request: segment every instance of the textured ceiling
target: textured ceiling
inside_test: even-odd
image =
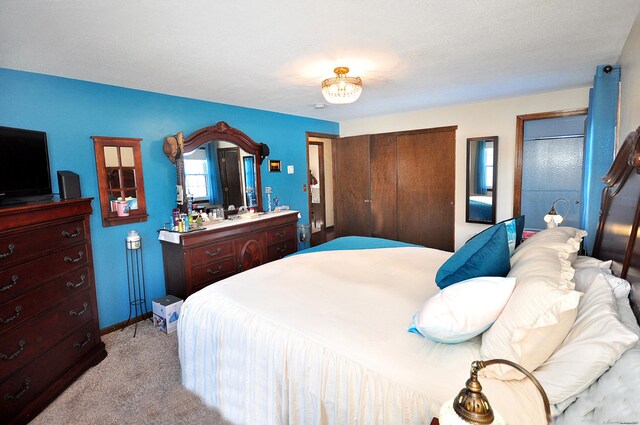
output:
[[[336,121],[452,104],[590,85],[597,65],[616,62],[640,7],[640,0],[353,0],[349,1],[267,0],[214,1],[210,0],[0,0],[0,67],[36,72],[223,103]],[[350,66],[350,75],[363,78],[363,95],[352,105],[330,105],[318,111],[312,105],[325,102],[320,91],[321,80],[331,76],[334,66]]]

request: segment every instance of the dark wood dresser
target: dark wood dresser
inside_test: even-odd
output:
[[[89,219],[92,212],[91,199],[46,202],[0,208],[0,423],[26,423],[38,414],[58,395],[86,370],[106,357],[105,347],[100,338],[94,281]]]
[[[178,234],[166,231],[168,237],[175,236],[176,242],[161,240],[164,263],[165,282],[167,293],[184,299],[193,293],[215,282],[232,275],[283,257],[297,251],[297,211],[284,212],[267,214],[257,219],[240,219],[210,226],[205,230],[201,230]]]

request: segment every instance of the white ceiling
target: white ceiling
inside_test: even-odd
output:
[[[0,67],[23,70],[309,117],[338,121],[459,103],[590,85],[597,65],[616,62],[640,7],[640,0],[349,0],[344,1],[274,0],[0,0]],[[352,105],[330,105],[318,111],[312,105],[325,102],[320,91],[321,80],[332,76],[334,66],[349,66],[351,76],[361,76],[364,88],[360,99]]]

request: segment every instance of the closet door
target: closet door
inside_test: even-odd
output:
[[[371,236],[388,239],[396,240],[398,236],[397,205],[396,198],[397,194],[396,175],[396,134],[379,134],[371,136],[370,147],[370,179],[371,201]]]
[[[334,186],[335,236],[371,236],[371,205],[370,178],[369,135],[335,139],[333,144]]]
[[[397,200],[398,240],[448,251],[454,251],[455,223],[454,201],[455,187],[455,127],[448,127],[397,134]]]

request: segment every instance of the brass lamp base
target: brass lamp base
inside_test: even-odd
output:
[[[494,419],[494,413],[486,397],[482,392],[482,387],[477,378],[478,371],[493,364],[505,364],[515,368],[522,373],[532,381],[540,393],[544,403],[547,420],[547,423],[551,423],[550,407],[547,395],[541,385],[533,375],[519,365],[508,360],[500,359],[495,359],[484,361],[473,361],[471,367],[470,377],[466,382],[466,387],[462,389],[454,400],[453,405],[453,409],[460,418],[469,423],[487,425],[493,423]]]

